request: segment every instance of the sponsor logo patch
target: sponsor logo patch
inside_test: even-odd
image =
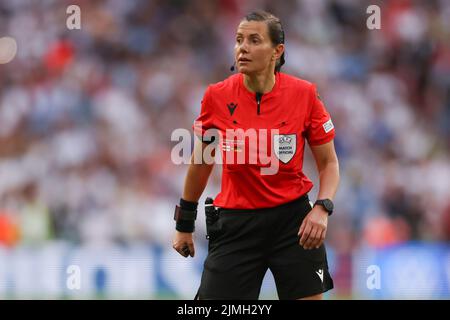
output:
[[[328,120],[328,121],[323,124],[323,126],[325,133],[327,133],[331,131],[334,127],[334,126],[331,119]]]

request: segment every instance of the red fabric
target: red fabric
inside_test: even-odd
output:
[[[291,201],[310,191],[314,184],[302,173],[305,139],[312,145],[319,145],[331,141],[336,135],[330,117],[318,95],[314,85],[304,80],[277,72],[275,85],[272,91],[263,95],[260,104],[260,114],[257,114],[256,95],[243,86],[243,74],[236,74],[223,81],[208,87],[201,103],[201,112],[193,127],[196,135],[203,136],[208,129],[217,129],[221,135],[220,145],[223,162],[222,189],[215,199],[214,205],[222,208],[249,209],[273,207]],[[275,147],[274,128],[281,135],[295,136],[296,141],[294,154],[294,140],[292,140],[292,158],[286,162],[279,161],[278,173],[272,175],[261,175],[261,168],[270,166],[268,159],[259,155],[268,155]],[[252,135],[250,129],[266,129],[268,139],[261,139],[256,130],[256,143],[251,143],[248,137]],[[242,129],[233,137],[226,134],[227,129]],[[237,164],[238,156],[245,160],[245,164]],[[227,157],[235,162],[226,161]]]
[[[0,211],[0,245],[11,246],[13,246],[17,242],[19,237],[17,228],[5,212]]]
[[[62,70],[65,66],[73,60],[74,53],[74,49],[71,43],[67,41],[61,41],[54,44],[49,50],[46,54],[45,58],[45,62],[48,69],[56,71]]]

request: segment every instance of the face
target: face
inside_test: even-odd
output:
[[[238,71],[245,74],[249,74],[263,72],[269,69],[274,69],[276,61],[282,54],[284,47],[282,44],[274,46],[270,39],[266,22],[260,21],[242,21],[238,27],[236,34],[235,53],[235,60]]]

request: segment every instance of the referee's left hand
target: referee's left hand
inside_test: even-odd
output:
[[[310,249],[319,248],[323,244],[326,234],[328,218],[328,212],[324,210],[321,206],[315,206],[307,215],[304,219],[300,227],[298,234],[300,238],[299,244],[305,249]]]

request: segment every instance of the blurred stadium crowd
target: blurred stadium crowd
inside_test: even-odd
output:
[[[169,158],[174,144],[169,138],[175,128],[190,128],[200,109],[200,101],[207,85],[228,77],[233,59],[234,32],[242,16],[256,8],[267,9],[280,17],[285,25],[287,62],[282,71],[316,83],[335,124],[337,136],[335,141],[341,168],[341,184],[336,200],[336,211],[330,220],[327,240],[340,262],[335,274],[337,287],[348,287],[348,273],[352,250],[363,246],[379,247],[413,240],[446,242],[450,240],[450,18],[450,1],[356,1],[340,0],[270,1],[136,0],[56,1],[6,0],[0,2],[0,35],[16,38],[19,52],[13,61],[0,67],[0,244],[9,247],[25,244],[35,246],[52,239],[63,239],[74,243],[103,242],[126,243],[140,241],[170,246],[173,232],[173,207],[181,195],[186,166],[175,166]],[[66,9],[72,3],[81,7],[82,30],[68,30]],[[368,30],[366,7],[377,3],[381,8],[381,30]],[[220,171],[217,167],[208,188],[209,196],[220,189]],[[309,157],[304,170],[317,182],[313,160]]]

